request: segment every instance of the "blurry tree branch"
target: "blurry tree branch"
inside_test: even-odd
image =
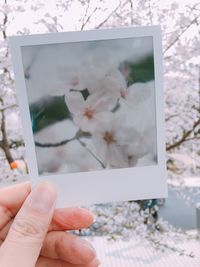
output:
[[[116,8],[110,12],[106,18],[94,28],[97,29],[98,29],[102,27],[112,16],[112,15],[116,13],[117,11],[121,6],[121,1],[120,1]]]
[[[4,16],[3,25],[4,27],[3,28],[2,35],[3,33],[3,38],[6,39],[7,38],[6,29],[6,25],[8,21],[8,17],[6,13],[3,12]],[[5,4],[7,4],[7,0],[5,0],[4,3]]]
[[[64,145],[72,141],[77,140],[82,137],[88,138],[86,137],[91,137],[91,135],[90,134],[86,132],[82,132],[80,129],[75,135],[75,136],[69,139],[66,139],[59,142],[51,143],[43,143],[36,141],[35,140],[35,145],[39,147],[46,148],[52,147],[56,147]]]
[[[186,131],[183,132],[182,137],[180,137],[180,139],[172,144],[167,144],[166,149],[168,151],[180,146],[180,145],[186,141],[188,141],[190,137],[189,137],[192,132],[194,132],[194,131],[200,124],[200,117],[198,120],[194,122],[193,126],[190,130]],[[197,137],[195,138],[194,136],[193,139],[199,138]]]
[[[59,142],[53,143],[42,143],[35,141],[35,145],[38,147],[45,148],[54,147],[58,147],[66,144],[72,141],[77,140],[81,146],[85,148],[91,156],[95,158],[99,163],[101,166],[101,167],[105,169],[106,167],[102,161],[87,147],[86,143],[81,140],[80,138],[83,137],[91,137],[91,134],[86,132],[82,132],[80,129],[73,138],[64,140]]]
[[[164,56],[166,52],[174,46],[174,43],[175,45],[178,40],[179,42],[180,37],[195,23],[196,23],[197,20],[200,16],[200,14],[199,14],[186,26],[184,27],[186,28],[183,28],[174,40],[164,49],[163,54]]]
[[[45,148],[54,147],[58,147],[66,144],[74,140],[76,140],[76,136],[70,139],[67,139],[59,142],[53,143],[43,143],[35,141],[35,145],[38,147]]]
[[[179,116],[179,114],[175,114],[168,116],[165,120],[165,122],[171,121],[169,120],[175,117]]]
[[[9,164],[13,162],[14,160],[11,153],[10,149],[10,145],[7,137],[6,127],[5,118],[5,111],[3,110],[1,110],[1,127],[0,127],[2,135],[2,140],[0,142],[0,146],[3,150],[5,154],[7,160]],[[0,101],[3,106],[3,100],[0,96]]]
[[[133,14],[132,15],[133,11],[133,7],[134,9],[133,2],[132,0],[129,0],[130,6],[131,12],[132,10],[130,20],[131,21],[131,25],[135,24],[134,23]]]
[[[86,144],[87,143],[85,143],[81,140],[79,138],[77,139],[78,141],[81,145],[82,146],[86,149],[89,153],[90,154],[97,160],[103,169],[107,168],[106,167],[104,163],[89,149]]]
[[[46,20],[42,18],[43,19],[41,19],[36,22],[35,23],[35,24],[39,24],[42,23],[47,28],[49,32],[58,32],[58,29],[57,18],[50,18],[55,22],[53,23],[47,23],[47,22]]]
[[[16,108],[19,106],[17,104],[13,104],[13,105],[6,106],[2,108],[0,108],[0,112],[8,110],[9,109]]]
[[[88,13],[90,5],[90,1],[88,1],[87,4],[86,10],[82,20],[81,30],[83,30],[85,27],[89,22],[92,17],[98,9],[96,6],[93,11],[88,15]]]
[[[35,50],[34,56],[33,54],[29,64],[24,71],[24,76],[26,80],[27,78],[27,80],[31,78],[30,75],[31,68],[32,68],[38,56],[38,53],[40,49],[40,46],[37,50],[36,52]]]
[[[3,108],[0,109],[1,117],[1,123],[0,127],[2,135],[2,138],[0,142],[0,146],[4,152],[5,154],[5,156],[9,164],[13,162],[14,161],[13,157],[11,153],[10,146],[7,135],[5,117],[5,111],[10,108],[13,108],[15,105],[4,107],[4,101],[2,96],[0,96],[0,103]],[[7,39],[6,28],[6,26],[8,22],[8,15],[4,12],[3,11],[4,16],[3,23],[3,28],[2,33],[4,41],[5,40]],[[11,79],[11,78],[9,70],[8,71],[7,67],[3,67],[3,70],[4,74],[8,73],[9,75],[10,81]],[[4,56],[8,57],[8,49],[6,51],[6,55]],[[7,0],[4,0],[4,4],[7,5]]]

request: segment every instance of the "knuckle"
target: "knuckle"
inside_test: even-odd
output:
[[[12,235],[14,234],[15,237],[32,237],[35,239],[40,239],[43,237],[44,227],[37,221],[33,219],[35,218],[16,218],[12,226],[11,232],[12,230]]]

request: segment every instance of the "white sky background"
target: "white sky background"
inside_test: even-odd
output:
[[[59,6],[59,3],[65,3],[69,1],[57,0],[34,0],[30,1],[24,0],[7,0],[8,6],[10,3],[12,9],[16,9],[19,5],[23,12],[15,11],[9,13],[8,18],[9,24],[7,28],[7,35],[44,33],[58,31],[67,31],[80,30],[83,23],[83,19],[87,8],[87,3],[84,8],[78,0],[73,0],[72,3],[68,9],[66,7],[66,12],[62,11],[65,10]],[[92,13],[96,7],[99,8],[91,17],[90,21],[84,29],[90,29],[94,28],[107,18],[110,13],[119,5],[119,0],[91,0],[88,10],[88,16]],[[185,13],[187,5],[192,5],[199,2],[199,0],[152,0],[152,6],[158,6],[158,12],[163,9],[172,9],[172,4],[177,3],[179,13]],[[176,29],[174,28],[176,17],[166,20],[163,26],[167,31],[167,35],[174,32]],[[181,38],[191,38],[198,35],[198,29],[196,25],[192,25]],[[53,28],[54,20],[55,18],[60,26]],[[166,39],[169,43],[170,42],[168,37],[163,39],[164,47]],[[195,57],[192,61],[198,63],[199,58]],[[171,48],[167,53],[173,52]],[[177,36],[177,32],[175,32],[173,36]],[[4,3],[4,0],[0,0],[0,2]],[[155,13],[155,7],[152,12]],[[175,37],[171,36],[172,40]],[[123,20],[123,13],[122,15],[122,22]],[[85,19],[87,21],[87,15]],[[187,25],[186,21],[185,25]]]
[[[49,0],[43,0],[42,3],[43,8],[36,11],[32,10],[31,9],[32,4],[39,1],[29,1],[23,5],[21,4],[24,8],[26,12],[17,12],[13,13],[13,20],[8,29],[9,31],[9,35],[15,34],[17,29],[21,29],[21,30],[25,27],[30,29],[34,33],[44,32],[47,30],[45,26],[40,25],[40,28],[35,22],[43,18],[45,14],[49,13],[52,16],[59,17],[59,21],[61,25],[63,25],[64,30],[80,30],[78,23],[77,23],[79,19],[83,17],[84,13],[83,7],[81,5],[77,0],[73,1],[72,5],[69,10],[66,11],[67,15],[60,10],[56,5],[59,1]],[[106,5],[103,6],[107,9],[97,13],[98,17],[95,21],[101,22],[118,4],[118,0],[113,0],[111,1],[106,1]],[[92,10],[98,6],[100,7],[104,5],[98,3],[101,1],[92,0],[90,6],[90,10]],[[51,21],[50,17],[48,21]]]
[[[10,17],[9,21],[13,20],[8,27],[8,35],[16,34],[17,30],[22,31],[25,27],[30,29],[31,33],[42,33],[47,31],[46,27],[40,23],[40,25],[36,24],[37,21],[44,18],[45,13],[58,18],[60,23],[64,28],[59,30],[80,30],[81,25],[83,21],[79,21],[84,15],[85,10],[78,1],[74,0],[69,10],[67,10],[65,14],[57,5],[60,1],[50,0],[44,0],[40,1],[36,0],[30,1],[19,0],[21,1],[13,0],[7,0],[7,3],[12,5],[12,7],[19,5],[24,8],[24,12],[16,12],[12,13],[12,20]],[[105,3],[101,3],[100,0],[91,0],[90,5],[88,12],[90,14],[92,10],[96,7],[102,7],[102,9],[97,11],[92,18],[90,28],[94,27],[96,25],[105,19],[108,15],[113,10],[118,6],[119,2],[118,0],[114,0],[110,1],[109,0],[105,0]],[[161,9],[170,8],[172,3],[178,3],[180,12],[184,12],[185,8],[187,4],[194,4],[199,2],[199,0],[161,0],[156,3]],[[39,3],[38,6],[39,8],[36,10],[31,10],[31,6],[35,5],[35,3]],[[171,21],[169,19],[168,24],[168,28],[170,28]],[[4,0],[0,0],[0,3],[4,4]],[[48,21],[53,21],[50,17]]]

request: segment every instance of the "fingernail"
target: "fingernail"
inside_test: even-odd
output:
[[[32,208],[39,210],[43,212],[50,212],[54,206],[55,205],[56,197],[56,192],[54,187],[50,184],[46,182],[42,182],[34,188],[30,195],[29,204]]]
[[[92,220],[91,224],[92,222],[93,224],[96,220],[96,216],[89,210],[85,208],[80,207],[79,209],[79,213],[81,211],[82,214],[87,216],[87,218],[89,214],[90,215]]]

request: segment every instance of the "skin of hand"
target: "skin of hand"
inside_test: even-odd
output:
[[[94,220],[93,215],[85,209],[74,207],[59,209],[55,209],[56,193],[54,187],[45,182],[39,184],[31,191],[29,182],[0,189],[0,266],[3,267],[97,267],[100,263],[96,256],[95,250],[90,243],[84,240],[79,237],[66,232],[66,230],[73,230],[85,228],[92,224]]]

